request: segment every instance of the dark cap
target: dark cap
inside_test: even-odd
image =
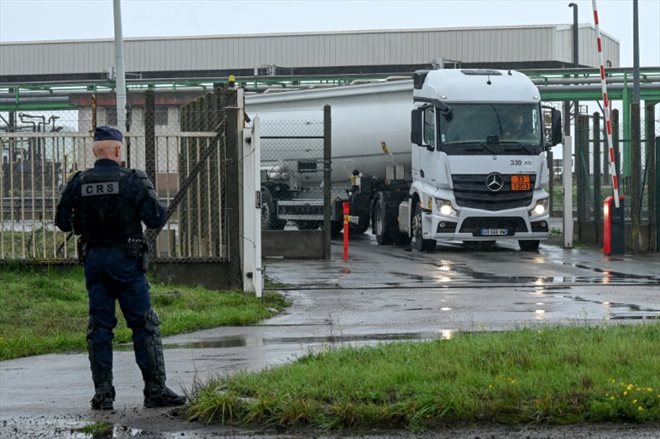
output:
[[[122,133],[117,129],[112,127],[106,126],[100,126],[95,129],[94,136],[94,141],[103,141],[107,140],[122,141],[123,137]]]

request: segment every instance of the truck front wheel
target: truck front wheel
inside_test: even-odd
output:
[[[373,231],[379,245],[389,245],[393,243],[392,230],[392,226],[389,222],[387,216],[387,210],[386,203],[382,194],[377,197],[374,205],[373,220]]]
[[[436,240],[424,239],[422,232],[422,211],[421,207],[418,202],[415,208],[415,214],[412,220],[412,232],[413,238],[412,238],[414,247],[419,251],[433,252],[436,247]]]

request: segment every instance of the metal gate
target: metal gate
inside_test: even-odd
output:
[[[89,133],[1,133],[0,138],[3,154],[0,188],[2,199],[0,211],[0,260],[18,260],[71,262],[76,260],[77,252],[71,235],[60,231],[54,225],[55,208],[61,191],[68,180],[77,172],[93,166],[94,158],[92,151],[93,140]],[[212,148],[217,151],[218,134],[214,132],[179,132],[155,137],[154,166],[145,163],[146,135],[128,135],[125,140],[131,147],[130,157],[134,168],[146,169],[151,166],[155,171],[153,181],[159,196],[168,206],[177,196],[192,199],[175,210],[155,241],[155,257],[176,258],[181,260],[209,257],[225,260],[229,257],[225,243],[226,229],[222,215],[212,215],[204,206],[221,205],[226,173],[222,171],[225,165],[224,157],[219,154],[199,165],[199,158],[205,150]],[[186,177],[195,166],[203,168],[185,188],[190,194],[182,194],[181,189]],[[215,242],[207,238],[217,236]],[[216,186],[219,190],[211,191]]]

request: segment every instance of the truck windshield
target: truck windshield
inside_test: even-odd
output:
[[[451,110],[448,114],[439,116],[439,149],[449,154],[508,154],[515,155],[526,154],[539,155],[543,150],[543,140],[540,108],[538,104],[493,104],[489,103],[459,104],[450,104]]]

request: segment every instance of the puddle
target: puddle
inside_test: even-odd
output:
[[[399,272],[391,272],[392,275],[396,276],[400,276],[407,279],[414,280],[418,282],[432,281],[432,278],[421,275],[409,273]]]
[[[143,435],[143,430],[129,427],[124,425],[110,424],[103,422],[98,423],[89,423],[81,425],[77,423],[75,425],[63,427],[59,426],[54,428],[55,437],[71,439],[121,439],[138,438]]]
[[[163,347],[172,349],[179,348],[232,348],[248,346],[248,337],[242,337],[224,337],[215,339],[208,341],[193,342],[178,344],[163,344]],[[133,347],[132,344],[123,344],[113,348],[118,351],[133,351]],[[255,345],[255,343],[250,343],[250,345]]]
[[[563,263],[563,265],[571,266],[577,268],[589,270],[594,272],[603,274],[604,283],[609,283],[606,281],[617,280],[632,280],[630,279],[645,281],[655,281],[651,284],[660,284],[660,276],[646,275],[641,275],[626,273],[617,272],[609,270],[599,268],[595,267],[590,267],[586,265],[582,264],[568,263]]]
[[[613,312],[609,312],[605,318],[611,320],[660,320],[660,309],[649,308],[634,304],[601,301],[588,299],[578,296],[566,294],[557,294],[550,291],[545,291],[544,294],[555,295],[565,299],[581,302],[604,306],[614,310]],[[623,308],[631,314],[619,312]]]
[[[337,344],[359,342],[374,342],[418,340],[451,339],[455,334],[456,330],[442,330],[435,332],[384,333],[342,335],[327,335],[300,337],[275,337],[247,336],[225,337],[185,343],[168,343],[163,345],[163,349],[189,349],[226,348],[293,344],[297,345],[314,344]],[[132,351],[132,345],[126,344],[116,347],[116,350],[125,351]]]
[[[660,320],[660,314],[655,316],[651,315],[627,315],[613,314],[608,317],[607,316],[608,320],[617,320],[615,321],[622,320]]]

